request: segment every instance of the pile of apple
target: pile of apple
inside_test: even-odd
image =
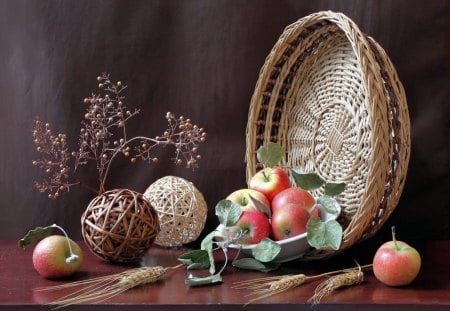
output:
[[[316,206],[316,202],[312,195],[307,191],[292,185],[286,172],[280,167],[265,168],[254,175],[249,182],[249,188],[241,189],[232,192],[226,199],[240,206],[243,211],[236,225],[245,235],[239,239],[239,244],[256,244],[265,238],[270,238],[276,241],[282,240],[302,234],[307,231],[308,219],[320,217],[320,213]],[[385,243],[379,247],[373,259],[373,271],[376,278],[381,282],[390,286],[402,286],[410,284],[418,275],[421,265],[421,258],[417,250],[404,242],[395,240],[395,227],[392,227],[392,236],[393,240]]]
[[[250,180],[247,188],[237,190],[228,195],[226,199],[240,206],[242,210],[242,214],[235,226],[239,227],[241,231],[245,233],[239,241],[240,244],[256,244],[265,238],[270,238],[277,241],[293,237],[305,233],[307,229],[308,220],[312,217],[319,217],[319,211],[316,207],[316,202],[312,195],[307,191],[292,185],[289,177],[286,171],[281,167],[267,167],[256,173]]]

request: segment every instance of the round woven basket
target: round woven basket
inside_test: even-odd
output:
[[[345,182],[347,186],[344,192],[336,198],[344,209],[339,220],[345,230],[340,250],[312,250],[303,257],[308,260],[329,257],[371,236],[382,226],[397,204],[404,185],[410,153],[410,126],[405,93],[394,67],[385,52],[377,42],[363,33],[352,20],[340,13],[326,11],[309,15],[288,26],[284,31],[268,56],[261,70],[251,102],[247,127],[246,156],[248,180],[258,169],[256,150],[265,143],[271,141],[280,143],[287,151],[284,165],[306,172],[315,172],[328,182]],[[317,190],[315,195],[320,195],[322,190]]]

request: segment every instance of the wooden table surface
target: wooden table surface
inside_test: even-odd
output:
[[[232,289],[231,286],[238,281],[268,276],[264,273],[236,269],[229,265],[222,275],[224,282],[220,285],[191,288],[183,283],[188,272],[183,268],[170,273],[164,281],[132,289],[109,300],[94,305],[90,304],[70,306],[62,310],[184,310],[277,310],[344,310],[450,310],[450,241],[430,241],[416,246],[421,254],[423,263],[419,276],[411,285],[401,288],[388,287],[378,282],[370,271],[365,273],[364,282],[357,286],[339,290],[322,301],[320,305],[312,306],[307,302],[319,282],[305,284],[289,291],[243,307],[248,300],[249,291]],[[69,292],[44,292],[34,290],[39,287],[53,285],[120,272],[133,267],[104,263],[84,248],[85,259],[81,271],[68,279],[56,281],[41,278],[34,269],[31,260],[33,246],[23,250],[18,248],[15,241],[0,241],[0,310],[48,310],[52,308],[45,304]],[[316,274],[351,266],[354,259],[360,260],[361,264],[369,263],[374,248],[370,246],[357,247],[343,255],[336,256],[329,260],[310,263],[300,262],[292,262],[284,265],[275,273],[280,274],[295,273]],[[187,249],[167,249],[154,246],[145,259],[146,265],[155,265],[170,266],[178,264],[177,257]]]

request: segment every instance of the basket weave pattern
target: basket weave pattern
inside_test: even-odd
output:
[[[346,190],[336,198],[344,209],[339,221],[345,226],[341,251],[362,240],[371,236],[382,226],[397,204],[404,185],[410,152],[409,119],[405,93],[394,68],[385,52],[377,42],[360,31],[356,24],[344,15],[328,11],[312,14],[287,27],[268,56],[263,66],[251,101],[247,131],[247,178],[257,171],[256,149],[265,142],[272,141],[280,143],[287,151],[285,165],[307,172],[315,172],[329,182],[346,182]],[[321,258],[333,255],[335,251],[315,251],[305,255],[306,259]],[[320,189],[314,194],[321,195]]]
[[[83,238],[93,253],[104,260],[116,262],[131,262],[141,259],[152,245],[159,230],[158,216],[155,210],[149,202],[143,198],[142,194],[126,189],[117,189],[103,193],[92,200],[81,218]]]

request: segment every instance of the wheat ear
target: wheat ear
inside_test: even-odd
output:
[[[268,283],[256,285],[251,287],[253,290],[253,294],[257,294],[258,296],[248,301],[244,306],[245,306],[254,302],[277,294],[299,286],[303,284],[308,278],[303,274],[298,274],[296,275],[290,275],[286,276],[276,279],[274,279]]]
[[[319,304],[322,299],[323,298],[329,295],[334,291],[345,286],[350,286],[358,284],[362,282],[364,275],[360,266],[357,270],[353,270],[345,272],[341,274],[335,275],[330,277],[326,280],[321,283],[316,287],[314,295],[307,301],[310,302],[314,305]]]
[[[135,287],[156,282],[164,278],[167,272],[181,267],[183,265],[178,265],[173,267],[163,267],[159,266],[151,267],[144,267],[132,269],[119,273],[107,276],[95,278],[88,280],[75,282],[57,286],[46,287],[37,289],[41,291],[46,290],[57,290],[71,288],[81,287],[80,289],[47,304],[56,306],[56,309],[59,308],[75,304],[86,303],[97,303],[111,298]]]
[[[318,275],[308,276],[301,274],[268,277],[236,282],[232,288],[237,289],[247,289],[252,291],[246,297],[256,295],[256,297],[248,301],[245,306],[254,302],[286,291],[300,286],[305,283],[342,273],[349,273],[361,271],[364,269],[371,268],[371,264],[363,266],[359,266],[355,268],[350,268],[323,273]]]

